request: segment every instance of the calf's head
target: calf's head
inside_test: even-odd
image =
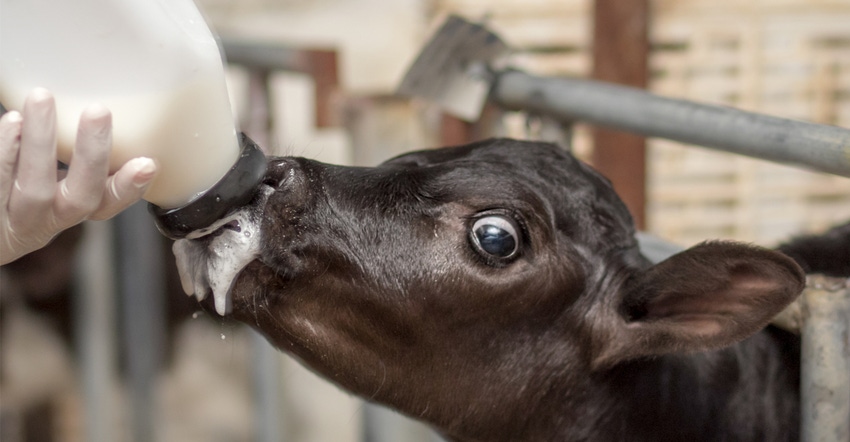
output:
[[[175,244],[186,291],[202,295],[215,290],[219,309],[258,329],[279,348],[294,355],[316,371],[353,392],[430,421],[451,434],[507,434],[495,423],[510,422],[511,431],[522,431],[536,407],[580,401],[583,379],[625,361],[674,352],[694,352],[731,344],[759,330],[802,290],[803,274],[792,260],[778,253],[741,244],[718,242],[699,245],[652,267],[638,252],[631,218],[607,180],[563,150],[549,144],[498,139],[458,147],[416,152],[398,157],[374,168],[339,167],[297,158],[282,158],[271,161],[264,189],[255,206],[207,237]],[[232,282],[213,283],[217,274],[236,275]],[[238,265],[227,264],[235,255],[242,258]],[[252,238],[250,246],[241,246],[247,233]]]

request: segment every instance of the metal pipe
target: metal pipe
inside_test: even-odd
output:
[[[252,331],[253,365],[253,396],[255,407],[255,426],[258,442],[280,442],[286,433],[282,418],[282,396],[283,390],[281,378],[282,362],[276,349],[260,334]],[[249,66],[248,96],[248,111],[243,126],[245,131],[250,134],[258,145],[265,147],[267,154],[271,144],[274,125],[274,109],[269,82],[271,71],[262,67]],[[259,56],[259,60],[267,59]]]
[[[281,70],[303,72],[309,71],[310,67],[308,51],[280,44],[252,41],[229,37],[220,37],[220,43],[225,57],[228,63],[241,65],[249,69],[272,70]]]
[[[79,250],[74,279],[73,309],[76,343],[80,356],[80,371],[83,390],[85,427],[83,440],[94,442],[108,442],[116,440],[113,388],[117,379],[116,341],[113,325],[115,317],[114,304],[114,269],[112,255],[112,230],[110,222],[89,222],[84,225],[85,235]]]
[[[702,104],[657,96],[639,89],[589,80],[533,76],[519,71],[497,72],[491,98],[501,106],[513,110],[525,110],[550,115],[563,121],[583,121],[633,132],[652,137],[660,137],[781,163],[791,164],[843,176],[850,177],[850,130],[842,128],[774,117],[725,107]]]
[[[144,203],[137,203],[118,215],[115,220],[118,270],[118,282],[121,304],[122,350],[126,362],[131,411],[131,429],[134,442],[149,442],[157,439],[157,419],[155,395],[157,379],[164,359],[166,310],[163,295],[166,291],[163,259],[164,253],[162,239],[150,218]]]
[[[364,402],[362,408],[362,431],[359,442],[392,442],[396,441],[419,442],[435,442],[440,440],[429,428],[394,411],[383,406],[368,402]]]
[[[282,372],[280,354],[264,337],[251,329],[251,343],[253,350],[253,365],[252,370],[254,381],[255,427],[257,434],[255,440],[259,442],[280,442],[285,440],[286,429],[283,424],[284,420],[282,413],[282,384],[281,380]]]
[[[850,441],[850,279],[830,278],[817,275],[809,277],[809,287],[803,294],[803,313],[801,373],[801,441],[808,442]]]
[[[635,236],[637,240],[641,253],[654,264],[659,263],[680,252],[684,251],[686,248],[676,244],[672,243],[652,234],[645,232],[637,232]]]

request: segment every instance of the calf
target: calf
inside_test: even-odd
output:
[[[766,324],[799,294],[804,286],[804,272],[791,258],[774,251],[732,242],[704,242],[653,266],[638,251],[632,219],[607,180],[563,150],[550,144],[495,139],[458,147],[416,152],[398,157],[374,168],[337,167],[299,158],[272,159],[261,193],[250,207],[215,225],[213,234],[177,242],[174,247],[186,291],[262,332],[270,341],[340,387],[430,424],[454,441],[778,441],[798,439],[799,339]]]

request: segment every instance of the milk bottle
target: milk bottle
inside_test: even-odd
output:
[[[110,160],[111,173],[132,157],[148,156],[157,163],[158,174],[143,197],[158,209],[165,210],[186,206],[222,179],[240,159],[240,144],[226,89],[221,56],[216,40],[192,0],[0,0],[0,103],[11,109],[20,109],[27,94],[35,87],[45,87],[54,94],[57,108],[58,159],[66,163],[70,160],[80,113],[88,104],[99,102],[108,107],[113,113],[113,150]]]

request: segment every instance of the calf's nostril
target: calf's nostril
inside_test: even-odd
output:
[[[282,181],[282,180],[277,179],[269,177],[266,177],[262,182],[262,184],[266,185],[273,188],[277,188]]]
[[[268,186],[274,189],[279,189],[292,179],[296,173],[296,167],[292,161],[281,160],[270,164],[265,177],[261,181],[262,185]]]
[[[242,230],[238,220],[232,220],[222,226],[222,229],[227,229],[232,230],[236,232],[241,232]]]

